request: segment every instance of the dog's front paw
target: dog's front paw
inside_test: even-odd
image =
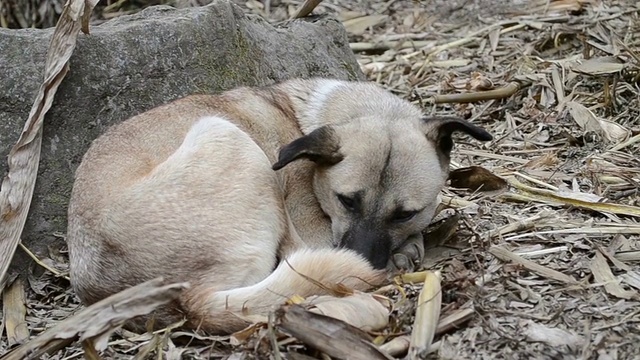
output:
[[[424,258],[424,242],[423,235],[421,233],[410,236],[407,240],[404,245],[394,252],[390,260],[389,267],[392,271],[412,272],[419,268]]]

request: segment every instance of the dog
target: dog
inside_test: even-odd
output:
[[[189,282],[189,286],[175,302],[152,313],[156,326],[166,326],[185,318],[185,327],[198,328],[213,334],[229,334],[250,324],[252,315],[264,314],[294,295],[307,296],[324,294],[337,283],[362,292],[386,281],[390,269],[403,268],[394,263],[394,254],[412,260],[421,260],[424,249],[421,232],[429,225],[438,204],[438,195],[447,180],[453,133],[458,132],[482,141],[492,140],[489,132],[458,117],[425,117],[419,108],[372,83],[315,78],[290,80],[264,87],[241,87],[215,95],[191,95],[146,111],[110,128],[93,142],[77,169],[69,205],[67,242],[69,247],[71,284],[83,303],[91,304],[129,287],[160,276],[168,282]],[[143,330],[147,316],[129,323],[128,328]]]

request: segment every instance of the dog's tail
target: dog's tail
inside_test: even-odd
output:
[[[375,270],[369,262],[355,252],[345,249],[303,249],[294,252],[278,265],[274,272],[257,284],[245,287],[222,291],[211,291],[206,284],[190,289],[184,299],[183,306],[190,313],[186,316],[191,320],[190,326],[202,329],[210,333],[230,333],[240,330],[251,323],[255,316],[263,316],[295,295],[306,297],[313,295],[329,294],[338,285],[342,285],[350,289],[364,291],[382,283],[386,277],[385,270]]]

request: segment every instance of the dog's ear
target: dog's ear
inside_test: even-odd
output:
[[[492,135],[484,129],[461,118],[455,117],[427,117],[423,118],[426,136],[436,143],[438,149],[448,157],[453,147],[452,133],[456,132],[461,132],[467,134],[480,141],[489,141],[493,139]]]
[[[314,162],[319,165],[327,166],[334,165],[342,160],[343,156],[340,152],[340,142],[338,137],[335,133],[335,130],[329,126],[323,126],[306,135],[299,138],[281,148],[279,154],[278,161],[272,165],[272,170],[278,170],[290,163],[298,159],[305,158]]]

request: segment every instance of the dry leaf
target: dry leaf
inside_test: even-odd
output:
[[[398,357],[404,355],[408,351],[410,344],[410,336],[403,335],[405,336],[399,336],[394,338],[390,341],[380,346],[381,350],[392,356]]]
[[[25,318],[26,314],[25,295],[25,291],[23,281],[18,277],[9,287],[4,290],[2,299],[3,307],[4,326],[6,330],[8,346],[13,347],[14,345],[21,344],[28,340],[30,335],[27,323]],[[0,327],[0,334],[2,332]]]
[[[572,67],[571,70],[583,74],[595,76],[595,75],[599,75],[617,73],[623,70],[625,66],[617,57],[609,56],[604,57],[597,57],[586,60]]]
[[[489,36],[491,51],[495,52],[498,46],[501,33],[501,28],[497,28],[489,32]]]
[[[524,168],[531,169],[542,169],[554,167],[558,165],[559,161],[555,154],[551,153],[546,154],[535,158],[523,165]]]
[[[492,81],[486,76],[479,72],[475,72],[471,74],[471,79],[466,87],[468,90],[477,91],[485,91],[494,89],[495,87]]]
[[[440,315],[442,299],[441,284],[440,285],[441,278],[440,273],[428,271],[426,274],[424,284],[420,294],[418,300],[415,318],[411,335],[411,344],[409,350],[409,359],[417,359],[428,353],[432,342],[435,335]]]
[[[640,290],[640,273],[633,271],[629,271],[626,273],[621,275],[622,280],[627,284],[639,290]]]
[[[577,284],[577,281],[572,277],[557,271],[538,264],[532,261],[525,259],[518,255],[501,247],[493,245],[489,250],[490,253],[502,261],[510,261],[520,265],[531,271],[548,278],[572,285]]]
[[[367,331],[372,331],[381,329],[387,326],[392,305],[389,299],[383,296],[359,292],[350,296],[339,298],[325,295],[309,297],[304,304],[309,311],[341,320],[360,329]]]
[[[449,178],[452,187],[469,189],[473,191],[489,191],[502,190],[507,187],[507,182],[503,179],[495,175],[485,168],[478,166],[472,166],[470,167],[456,169],[451,171]]]
[[[368,28],[371,28],[381,24],[388,20],[389,17],[386,15],[369,15],[355,18],[342,22],[348,33],[355,35],[360,35],[364,33]]]
[[[337,18],[341,21],[343,22],[349,20],[360,17],[364,16],[367,14],[357,11],[342,11],[338,14]]]
[[[277,325],[296,338],[308,345],[325,353],[333,358],[359,360],[391,360],[391,358],[379,350],[371,341],[371,337],[365,332],[342,321],[306,310],[301,305],[286,305],[276,311]]]
[[[537,342],[542,342],[554,347],[557,347],[565,345],[574,348],[580,347],[584,342],[583,338],[571,332],[557,328],[546,326],[527,319],[523,324],[525,336],[527,336],[527,340]]]
[[[540,189],[528,186],[520,182],[512,177],[506,178],[509,184],[518,190],[522,194],[506,193],[502,195],[515,195],[523,200],[532,201],[536,201],[545,203],[567,205],[601,212],[627,215],[631,216],[640,217],[640,207],[625,205],[600,202],[600,198],[594,195],[582,193],[562,191],[556,192],[544,189]]]
[[[637,291],[628,291],[622,288],[617,279],[613,274],[604,256],[600,251],[596,251],[595,255],[590,265],[590,269],[596,282],[604,284],[604,288],[610,295],[624,299],[630,299],[638,296]]]
[[[19,139],[9,152],[8,159],[8,173],[2,182],[0,193],[0,291],[4,286],[5,276],[19,242],[21,234],[25,224],[32,198],[38,169],[42,139],[42,127],[45,114],[50,108],[55,94],[69,68],[68,62],[75,48],[77,36],[81,29],[88,33],[89,15],[99,0],[71,0],[66,3],[52,36],[46,59],[43,83],[39,89],[26,123]]]
[[[607,141],[616,143],[623,142],[630,137],[631,133],[628,129],[616,123],[607,120],[599,119],[596,115],[583,105],[574,101],[566,102],[566,106],[567,106],[571,115],[578,125],[586,132],[594,132],[604,137]]]

